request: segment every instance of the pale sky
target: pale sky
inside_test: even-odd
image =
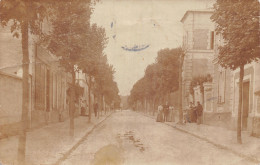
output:
[[[102,0],[94,6],[94,11],[92,15],[92,22],[105,28],[107,36],[109,39],[108,45],[104,51],[108,57],[109,63],[113,65],[116,71],[115,76],[115,80],[118,84],[120,95],[129,95],[134,83],[144,75],[145,68],[150,64],[154,62],[159,50],[165,48],[174,48],[182,45],[182,24],[180,21],[187,10],[204,9],[212,6],[212,0]],[[128,51],[121,48],[124,47],[131,48],[136,45],[140,46],[143,45],[149,45],[149,47],[140,51]]]

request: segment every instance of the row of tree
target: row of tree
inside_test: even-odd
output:
[[[211,20],[216,23],[216,29],[217,35],[221,35],[225,41],[224,45],[218,47],[219,52],[217,61],[222,67],[232,69],[230,70],[240,69],[239,88],[239,101],[237,119],[237,142],[242,144],[241,131],[242,96],[242,88],[244,76],[244,66],[253,62],[258,62],[260,58],[260,49],[259,42],[260,44],[259,16],[260,4],[258,0],[217,0],[214,6],[214,11]],[[178,77],[177,70],[182,68],[183,57],[181,54],[182,59],[178,65],[177,59],[173,55],[171,59],[168,54],[172,54],[169,49],[159,51],[156,63],[147,67],[145,74],[145,76],[134,85],[129,98],[129,103],[133,105],[138,101],[142,102],[146,99],[152,99],[154,103],[156,99],[162,98],[162,95],[167,95],[169,92],[177,90],[177,81],[179,80],[179,90],[182,91],[181,86],[182,82],[181,75],[181,71],[179,71],[179,78]],[[195,78],[193,83],[198,83],[205,78]],[[160,57],[163,53],[166,57]],[[180,104],[182,97],[180,92],[180,94]],[[181,117],[182,113],[180,113],[180,121]]]
[[[22,116],[21,118],[23,131],[21,131],[18,150],[18,163],[25,164],[26,133],[29,108],[29,62],[29,36],[32,35],[37,37],[36,43],[44,47],[53,54],[58,57],[61,66],[73,77],[69,88],[70,100],[69,106],[70,116],[70,134],[74,136],[74,123],[75,101],[77,84],[75,84],[75,73],[80,70],[87,75],[89,89],[89,106],[90,110],[89,121],[91,120],[91,102],[90,91],[92,90],[96,97],[101,97],[109,105],[114,102],[118,102],[120,98],[118,95],[119,90],[113,77],[114,71],[113,66],[108,64],[107,58],[103,51],[106,45],[107,41],[104,29],[90,23],[90,18],[92,10],[91,5],[96,2],[88,0],[68,0],[64,1],[54,0],[20,0],[18,1],[0,0],[0,21],[3,26],[11,25],[10,29],[14,36],[15,37],[21,37],[22,43],[23,61],[23,74],[22,85],[23,89],[22,100]],[[51,30],[47,32],[43,30],[43,26],[48,26]]]
[[[137,108],[138,102],[142,104],[147,104],[152,105],[153,113],[155,112],[157,105],[163,103],[169,99],[170,94],[178,90],[180,81],[179,82],[184,55],[184,51],[180,48],[170,49],[166,48],[159,51],[155,63],[150,65],[146,68],[144,77],[143,77],[135,83],[132,89],[129,97],[128,102],[132,107]],[[179,100],[179,106],[181,106],[181,100]]]
[[[103,102],[103,98],[109,106],[113,101],[115,102],[119,100],[117,85],[113,77],[114,71],[113,66],[108,64],[107,58],[103,51],[107,43],[106,33],[104,29],[97,26],[96,24],[90,26],[90,13],[91,15],[90,5],[87,1],[79,0],[75,0],[64,3],[58,2],[53,4],[50,12],[52,13],[50,19],[52,30],[48,34],[43,34],[42,43],[46,46],[49,51],[59,57],[61,65],[72,75],[72,81],[70,93],[71,101],[70,105],[71,127],[71,134],[73,135],[74,120],[75,104],[72,103],[75,98],[75,71],[80,70],[88,75],[87,82],[89,89],[89,121],[91,121],[91,116],[92,102],[90,95],[90,91],[92,90],[97,99],[102,103],[102,108],[104,107]]]

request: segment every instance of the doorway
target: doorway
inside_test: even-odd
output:
[[[247,124],[249,109],[249,89],[250,85],[249,80],[248,82],[244,82],[243,85],[242,101],[242,130],[247,130]]]

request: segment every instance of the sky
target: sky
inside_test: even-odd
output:
[[[105,28],[108,39],[108,44],[104,51],[108,58],[109,63],[113,65],[116,72],[114,76],[118,86],[120,95],[129,95],[132,88],[136,81],[137,81],[144,76],[144,72],[147,66],[155,61],[158,50],[165,48],[175,48],[182,45],[182,24],[180,21],[187,10],[204,9],[212,7],[213,1],[209,0],[100,0],[94,7],[93,13],[91,18],[91,22]],[[140,50],[141,51],[128,51],[135,49]]]

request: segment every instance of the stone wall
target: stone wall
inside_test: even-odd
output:
[[[20,128],[20,123],[22,111],[22,79],[18,77],[4,73],[0,72],[0,137],[4,136],[15,135],[18,131]]]
[[[20,121],[22,109],[22,79],[18,77],[4,73],[0,72],[0,120],[0,125],[13,123],[16,122]]]

